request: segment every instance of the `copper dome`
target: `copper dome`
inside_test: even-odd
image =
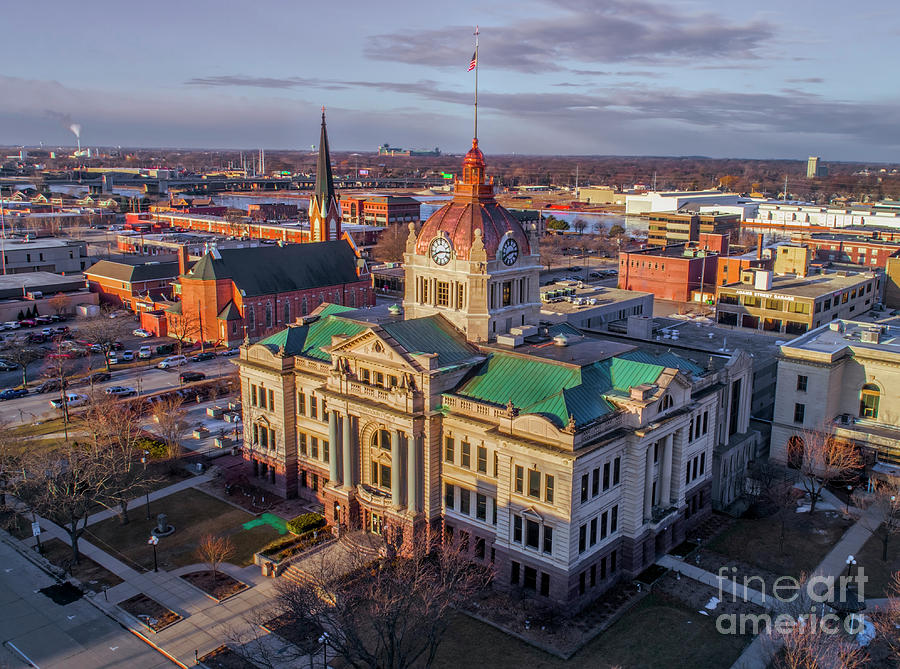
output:
[[[478,147],[478,141],[474,138],[472,147],[467,153],[463,162],[463,177],[456,184],[453,200],[432,214],[423,225],[417,237],[416,252],[421,255],[426,255],[432,240],[443,233],[450,240],[456,259],[468,260],[476,229],[481,230],[484,247],[489,260],[494,259],[502,239],[508,232],[515,239],[523,256],[531,253],[528,237],[517,219],[494,199],[492,183],[485,183],[484,174],[485,165],[483,153]]]

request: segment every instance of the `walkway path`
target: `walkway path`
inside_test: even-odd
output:
[[[861,510],[850,506],[851,515],[857,518],[857,522],[852,525],[819,564],[812,574],[839,576],[846,568],[846,558],[858,552],[872,535],[868,528],[875,526],[877,510]],[[781,647],[779,639],[759,634],[744,650],[740,657],[732,664],[731,669],[765,669]],[[686,563],[670,555],[664,555],[656,562],[661,565],[679,571],[688,577],[729,593],[734,585],[730,580]],[[763,595],[756,591],[747,589],[745,599],[771,610],[771,601],[767,604]],[[824,491],[822,500],[830,503],[838,510],[845,508],[845,504],[828,491]],[[738,593],[745,590],[744,586],[736,585]],[[879,600],[872,600],[873,606],[883,602]]]
[[[206,569],[205,565],[194,565],[167,572],[140,572],[82,538],[78,541],[81,554],[93,560],[125,581],[113,587],[103,595],[89,595],[91,603],[117,620],[130,631],[139,636],[179,665],[186,667],[195,666],[195,656],[202,656],[234,638],[256,638],[260,633],[260,628],[251,622],[254,614],[272,601],[275,595],[274,580],[263,577],[258,566],[240,567],[224,563],[220,570],[252,587],[221,602],[217,602],[180,578],[181,574],[200,569]],[[155,634],[143,625],[115,605],[139,593],[143,593],[182,616],[182,620]],[[151,493],[151,499],[158,499],[208,480],[210,475],[194,477]],[[41,517],[42,539],[57,538],[69,545],[69,538],[64,529]],[[285,644],[274,636],[267,640],[271,652],[283,651]],[[89,517],[90,524],[115,515],[113,511],[105,510]],[[145,500],[140,498],[129,503],[129,508],[140,506]],[[34,539],[25,542],[34,546]]]

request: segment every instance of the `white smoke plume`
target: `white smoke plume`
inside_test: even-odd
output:
[[[73,123],[69,125],[69,129],[73,132],[76,137],[80,139],[81,128],[81,124]]]

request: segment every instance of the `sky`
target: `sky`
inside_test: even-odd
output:
[[[474,73],[465,71],[474,51],[474,26],[479,25],[479,142],[486,154],[607,155],[702,155],[714,157],[806,159],[897,162],[900,145],[900,91],[895,84],[900,58],[900,15],[893,0],[870,0],[852,6],[841,0],[671,1],[643,0],[457,0],[450,2],[337,0],[157,0],[151,2],[32,0],[0,3],[0,144],[75,145],[70,123],[80,124],[84,146],[306,149],[317,142],[321,106],[326,106],[331,150],[373,151],[382,143],[408,148],[439,148],[446,153],[465,152],[473,134]]]

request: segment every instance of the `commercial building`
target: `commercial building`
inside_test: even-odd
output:
[[[183,334],[185,339],[191,341],[220,342],[231,347],[248,338],[253,341],[282,329],[298,317],[307,315],[324,302],[357,307],[374,305],[374,294],[365,263],[346,240],[307,244],[220,250],[214,247],[190,269],[177,278],[175,291],[180,301],[168,309],[168,331]]]
[[[806,178],[815,178],[827,176],[828,172],[827,168],[820,163],[820,157],[816,156],[811,156],[808,158]]]
[[[900,203],[892,202],[883,202],[842,206],[832,205],[828,206],[789,202],[763,202],[759,204],[757,216],[749,222],[790,230],[800,230],[812,227],[831,228],[839,228],[853,226],[876,226],[896,229],[900,228]]]
[[[210,245],[215,245],[218,249],[231,248],[252,248],[260,245],[260,239],[229,238],[214,234],[206,233],[175,233],[169,232],[159,233],[141,234],[131,231],[126,231],[116,236],[116,247],[120,252],[144,256],[163,256],[167,258],[179,253],[181,248],[185,248],[190,256],[200,257],[208,251]]]
[[[10,274],[41,272],[62,274],[71,273],[80,273],[90,264],[86,242],[80,241],[49,238],[39,238],[34,240],[6,239],[3,244],[3,273]]]
[[[716,287],[717,324],[769,332],[798,335],[839,318],[854,318],[872,309],[874,304],[881,302],[882,282],[879,276],[871,272],[854,273],[825,271],[804,276],[773,276],[773,272],[765,270],[744,270],[741,283]]]
[[[581,187],[576,190],[576,200],[592,204],[615,204],[620,205],[625,204],[626,194],[617,192],[615,188],[607,186],[598,186],[594,187]]]
[[[646,215],[648,222],[648,238],[647,243],[651,245],[660,246],[698,241],[700,234],[718,234],[727,235],[731,241],[736,242],[739,234],[741,217],[737,214],[712,212],[707,213],[677,212],[655,212]]]
[[[634,251],[624,251],[619,253],[618,284],[619,289],[651,293],[660,299],[686,302],[714,292],[718,258],[720,250],[727,253],[728,243],[726,238],[720,235],[706,235],[700,243],[670,245],[663,247],[651,247]]]
[[[895,475],[900,474],[900,428],[896,419],[900,412],[900,395],[896,392],[900,379],[900,327],[841,319],[828,323],[782,345],[779,358],[775,410],[770,451],[773,461],[797,467],[804,456],[806,431],[821,431],[858,446],[863,450],[870,472],[892,470]]]
[[[137,311],[136,300],[140,297],[149,298],[155,300],[164,297],[171,299],[174,293],[173,284],[181,272],[179,262],[141,262],[136,258],[134,263],[119,262],[107,260],[101,260],[85,271],[84,276],[90,291],[98,294],[100,303]]]
[[[30,310],[36,310],[38,315],[73,315],[79,305],[98,305],[98,297],[87,289],[81,274],[66,276],[45,272],[25,273],[0,275],[0,322],[19,320]]]
[[[340,204],[344,224],[386,226],[392,224],[407,224],[411,222],[418,224],[420,220],[421,202],[411,197],[386,195],[370,195],[366,196],[349,196],[341,197]]]
[[[574,281],[558,281],[554,284],[541,286],[540,298],[541,300],[540,319],[549,323],[567,323],[581,329],[596,330],[606,330],[610,322],[626,320],[630,316],[653,315],[653,294],[615,288],[596,286]]]
[[[704,191],[672,191],[662,192],[652,191],[639,194],[627,194],[625,200],[626,207],[625,214],[630,215],[637,215],[655,212],[678,212],[684,205],[691,204],[711,206],[726,205],[737,205],[747,199],[735,193],[725,193],[715,190],[708,190]]]
[[[250,219],[257,222],[285,220],[296,220],[300,218],[301,211],[298,205],[283,203],[252,203],[248,205],[248,215]]]
[[[813,251],[813,261],[823,263],[852,263],[867,268],[885,268],[889,258],[900,256],[900,240],[887,240],[876,237],[860,235],[825,233],[800,234],[794,233],[791,238],[793,243],[805,245]]]
[[[430,537],[454,542],[474,560],[495,565],[497,586],[528,592],[550,604],[579,609],[623,579],[630,579],[683,539],[710,514],[714,451],[719,425],[734,425],[735,434],[749,432],[749,366],[737,388],[729,377],[670,352],[649,353],[632,344],[584,337],[569,324],[540,325],[539,260],[536,246],[517,220],[496,203],[477,139],[466,156],[453,199],[410,234],[405,255],[406,291],[402,313],[377,317],[374,310],[349,310],[330,305],[255,344],[242,346],[239,360],[247,463],[259,484],[323,504],[329,524],[379,534],[402,551]]]

